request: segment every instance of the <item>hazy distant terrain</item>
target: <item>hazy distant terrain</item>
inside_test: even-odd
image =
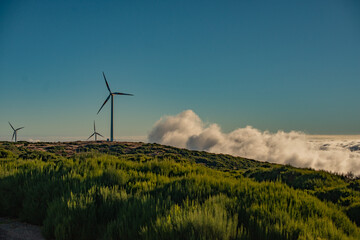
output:
[[[360,153],[360,135],[307,135],[308,140],[316,145],[319,149],[323,150],[328,151],[332,149],[343,149],[348,150],[354,153]]]
[[[68,142],[62,143],[0,142],[0,216],[19,218],[23,221],[42,226],[43,235],[48,239],[259,239],[360,239],[360,180],[352,175],[337,175],[326,172],[268,163],[234,156],[181,149],[162,145],[137,142]]]

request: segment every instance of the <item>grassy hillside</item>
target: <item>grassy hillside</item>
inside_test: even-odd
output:
[[[132,143],[83,142],[63,143],[31,143],[23,142],[15,143],[1,142],[0,147],[0,215],[16,217],[31,223],[42,225],[44,236],[49,239],[255,239],[360,239],[360,196],[360,181],[350,176],[336,175],[330,173],[260,162],[243,158],[192,151],[154,144]]]

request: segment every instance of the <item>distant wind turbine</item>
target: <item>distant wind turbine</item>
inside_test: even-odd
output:
[[[104,138],[101,134],[96,132],[95,121],[94,122],[94,133],[86,140],[89,140],[93,135],[95,137],[95,141],[97,141],[97,135],[98,135]]]
[[[24,128],[25,127],[21,127],[16,129],[12,126],[10,122],[8,122],[11,127],[13,130],[14,131],[12,136],[12,140],[14,140],[14,142],[17,142],[17,131]]]
[[[98,114],[109,99],[111,96],[111,121],[110,138],[111,143],[113,140],[113,99],[114,95],[124,95],[133,96],[133,94],[122,93],[118,92],[111,92],[110,88],[105,76],[104,72],[103,71],[103,76],[108,90],[109,92],[109,96],[108,96],[103,104],[97,113]]]

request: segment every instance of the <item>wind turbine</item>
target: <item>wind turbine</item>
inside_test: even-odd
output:
[[[13,142],[17,142],[17,131],[25,127],[22,127],[15,129],[14,128],[11,124],[12,123],[8,122],[13,130],[14,132],[13,131],[12,141],[15,137],[15,141]]]
[[[98,135],[104,138],[101,134],[96,132],[95,121],[94,122],[94,133],[86,140],[88,140],[93,136],[95,136],[95,141],[97,141],[97,135]]]
[[[122,93],[118,92],[111,92],[110,88],[105,76],[104,72],[103,71],[103,76],[108,90],[109,92],[109,94],[105,101],[97,113],[98,114],[109,99],[111,96],[111,121],[110,138],[111,143],[113,140],[113,101],[114,95],[124,95],[133,96],[133,94]]]

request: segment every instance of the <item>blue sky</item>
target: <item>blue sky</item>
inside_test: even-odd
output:
[[[102,75],[103,70],[113,91],[133,93],[135,97],[119,96],[115,98],[115,136],[119,138],[127,136],[146,136],[156,121],[163,115],[173,115],[187,109],[192,109],[206,122],[219,124],[225,132],[249,125],[264,130],[297,130],[312,134],[360,134],[360,1],[146,1],[4,1],[0,5],[0,140],[7,140],[12,134],[7,121],[11,121],[15,126],[26,126],[19,135],[20,139],[51,137],[62,139],[68,137],[80,138],[91,134],[93,120],[96,120],[99,132],[109,137],[110,105],[106,106],[98,116],[96,113],[107,96],[107,92]]]

